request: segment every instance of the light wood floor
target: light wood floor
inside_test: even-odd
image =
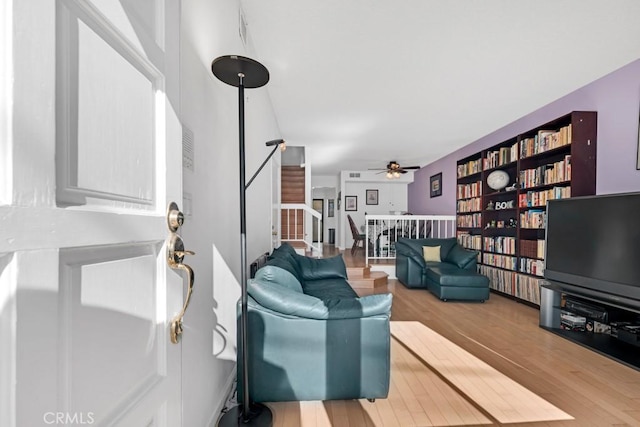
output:
[[[268,404],[274,411],[274,425],[279,426],[376,426],[478,425],[561,426],[640,426],[640,371],[634,370],[537,327],[539,310],[492,293],[489,301],[482,303],[441,302],[425,290],[406,288],[396,280],[390,280],[387,287],[379,287],[374,290],[358,290],[360,294],[387,292],[394,293],[392,321],[418,321],[530,391],[571,416],[573,420],[502,424],[461,389],[425,364],[418,362],[414,354],[397,340],[393,340],[394,365],[392,369],[392,387],[389,399],[379,399],[373,404],[366,401],[293,402]],[[352,258],[347,250],[343,255],[348,266],[365,265],[362,252]],[[417,387],[425,388],[424,398],[417,400]],[[333,254],[330,250],[325,252],[325,257]],[[451,395],[450,390],[456,391],[456,396]]]

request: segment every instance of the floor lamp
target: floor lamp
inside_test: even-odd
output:
[[[240,276],[241,288],[241,314],[240,325],[242,366],[237,368],[242,370],[242,384],[243,392],[242,405],[233,407],[221,417],[218,426],[272,426],[273,417],[269,408],[261,404],[251,403],[249,393],[249,379],[247,353],[248,340],[247,333],[247,273],[246,250],[246,190],[251,183],[280,145],[284,143],[283,139],[266,142],[268,146],[275,145],[273,150],[247,184],[245,184],[245,142],[244,119],[244,88],[262,88],[269,80],[269,72],[262,64],[249,58],[235,55],[217,57],[212,63],[211,68],[215,77],[225,83],[238,88],[239,114],[239,143],[240,205],[241,257],[241,272]]]

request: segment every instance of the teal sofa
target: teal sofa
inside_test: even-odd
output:
[[[389,322],[392,300],[392,294],[381,294],[359,297],[348,284],[346,268],[342,256],[322,259],[314,259],[297,254],[290,245],[284,244],[270,255],[265,266],[257,270],[255,277],[248,282],[248,340],[249,394],[253,402],[263,402],[374,398],[386,398],[389,388],[390,362],[390,335]],[[242,396],[242,370],[238,369],[238,396]],[[243,363],[239,356],[238,364]]]
[[[483,302],[489,298],[489,279],[477,272],[477,260],[478,252],[463,248],[455,238],[441,239],[434,238],[418,239],[400,238],[396,243],[396,276],[401,283],[410,288],[426,288],[440,299],[445,301],[452,300],[478,301]],[[424,261],[423,246],[440,247],[440,261]]]

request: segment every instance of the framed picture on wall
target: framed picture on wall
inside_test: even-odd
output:
[[[430,177],[430,196],[431,198],[435,197],[443,195],[442,194],[442,173],[438,173]]]
[[[357,196],[345,196],[345,211],[357,211]]]
[[[367,189],[366,192],[366,205],[378,205],[378,190],[376,189]]]

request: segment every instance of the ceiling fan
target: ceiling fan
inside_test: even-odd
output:
[[[379,170],[383,173],[386,172],[387,178],[391,179],[400,177],[400,175],[406,173],[410,170],[420,169],[420,166],[401,166],[398,162],[394,161],[390,161],[384,169],[369,169],[372,170]]]

